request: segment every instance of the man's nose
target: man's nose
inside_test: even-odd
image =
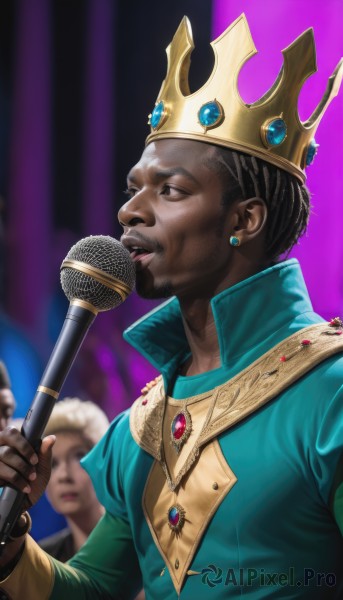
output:
[[[149,200],[147,192],[141,190],[126,202],[120,209],[118,213],[118,219],[120,224],[123,228],[130,227],[140,224],[151,225],[153,222],[153,213],[151,203]]]

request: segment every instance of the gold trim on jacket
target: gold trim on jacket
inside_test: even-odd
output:
[[[298,379],[328,357],[343,350],[342,328],[320,323],[300,330],[274,347],[232,379],[208,392],[183,400],[176,400],[165,396],[162,378],[156,379],[145,395],[139,398],[132,407],[130,418],[131,433],[137,444],[155,458],[143,494],[143,510],[153,538],[168,568],[176,590],[179,594],[195,554],[204,532],[216,510],[237,480],[222,454],[217,439],[219,435],[275,398]],[[191,434],[179,453],[175,451],[170,438],[171,423],[178,412],[186,407],[190,414],[192,425]],[[168,512],[175,505],[183,511],[183,524],[179,531],[175,531],[168,525]]]

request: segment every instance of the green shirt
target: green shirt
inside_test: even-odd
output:
[[[342,486],[343,404],[342,376],[343,357],[335,356],[321,363],[270,402],[219,437],[220,448],[238,480],[214,514],[198,546],[191,568],[193,575],[188,576],[180,594],[181,600],[238,598],[247,594],[252,600],[271,598],[306,598],[310,599],[341,598],[343,594]],[[182,399],[210,390],[231,378],[291,334],[309,325],[324,321],[313,312],[297,260],[290,260],[274,266],[226,290],[211,300],[217,328],[222,366],[214,371],[193,377],[174,376],[189,352],[177,299],[173,298],[142,319],[125,333],[126,339],[144,354],[162,373],[166,390],[176,399]],[[177,595],[168,572],[153,540],[142,510],[142,495],[153,458],[139,447],[130,435],[128,410],[115,419],[106,435],[84,460],[84,466],[92,477],[99,499],[106,508],[106,516],[95,529],[85,546],[69,564],[78,568],[77,577],[55,562],[55,582],[51,599],[132,598],[141,585],[140,574],[141,569],[147,600],[176,600]]]

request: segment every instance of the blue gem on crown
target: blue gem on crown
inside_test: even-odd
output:
[[[198,118],[199,122],[206,130],[218,126],[222,121],[224,116],[224,112],[220,104],[217,100],[216,100],[205,103],[201,106],[198,112]]]
[[[285,121],[279,117],[268,122],[268,124],[264,127],[265,137],[266,141],[269,146],[277,146],[281,144],[285,140],[287,133],[287,127]]]
[[[308,146],[307,152],[306,155],[306,166],[310,166],[313,162],[318,150],[319,144],[317,144],[314,138],[313,138]]]
[[[165,119],[166,115],[165,107],[163,101],[160,101],[154,108],[152,112],[149,116],[149,122],[151,126],[153,129],[157,129],[162,123]]]

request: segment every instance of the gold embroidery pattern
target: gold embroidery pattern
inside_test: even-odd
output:
[[[149,401],[142,407],[142,396],[132,406],[130,420],[131,431],[136,443],[161,463],[168,481],[170,489],[174,491],[199,455],[200,447],[261,407],[311,369],[331,355],[343,351],[343,335],[332,335],[332,327],[327,323],[320,323],[300,330],[277,345],[228,382],[212,390],[213,399],[201,432],[186,462],[175,479],[171,480],[164,459],[162,445],[162,429],[164,410],[166,399],[164,394],[162,377],[145,397]],[[200,399],[210,396],[208,392],[192,398]],[[305,339],[311,342],[305,346],[300,343]],[[281,357],[290,357],[290,360],[281,361]],[[188,405],[193,400],[189,398]]]
[[[211,391],[187,399],[187,405],[192,411],[192,403],[200,401],[206,414],[199,426],[199,433],[183,465],[173,479],[169,473],[162,442],[164,412],[177,401],[170,399],[167,408],[162,381],[149,391],[147,404],[143,406],[141,397],[134,404],[131,415],[131,431],[137,443],[155,458],[146,483],[142,501],[144,513],[154,541],[170,573],[176,592],[180,593],[189,569],[205,530],[216,511],[237,480],[220,450],[217,436],[271,400],[304,374],[331,355],[343,351],[343,335],[332,335],[332,327],[324,323],[303,329],[286,339],[228,382]],[[168,511],[174,504],[183,508],[185,520],[181,529],[176,532],[171,531],[167,517]]]
[[[136,400],[132,407],[130,414],[130,429],[133,437],[137,444],[159,461],[162,459],[162,428],[165,398],[162,375],[154,380],[155,384],[146,392]]]
[[[179,594],[198,547],[212,517],[237,480],[235,475],[225,460],[217,440],[214,440],[203,449],[200,456],[191,473],[176,492],[172,492],[168,486],[160,463],[156,460],[152,465],[143,495],[142,505],[147,522],[156,545],[168,569],[177,593]],[[172,531],[169,525],[167,516],[168,510],[172,505],[179,505],[185,511],[185,519],[182,529],[176,532]]]
[[[220,389],[217,389],[217,396],[214,402],[213,411],[199,438],[200,446],[221,433],[255,411],[275,397],[300,377],[331,355],[343,351],[343,336],[333,337],[327,323],[314,325],[299,331],[280,343]]]
[[[193,463],[198,459],[200,451],[199,439],[199,435],[198,435],[183,465],[181,465],[176,473],[172,474],[170,467],[171,466],[170,455],[168,458],[168,449],[162,445],[164,452],[161,462],[161,466],[164,472],[170,490],[173,491],[177,488],[184,476],[189,470]],[[213,409],[213,405],[215,398],[214,392],[206,392],[200,396],[192,397],[186,400],[189,410],[194,414],[195,403],[200,404],[203,409],[205,416],[204,422],[199,430],[199,434],[207,424]],[[165,418],[166,420],[168,411],[165,407]],[[168,407],[170,400],[168,397],[167,402]]]

